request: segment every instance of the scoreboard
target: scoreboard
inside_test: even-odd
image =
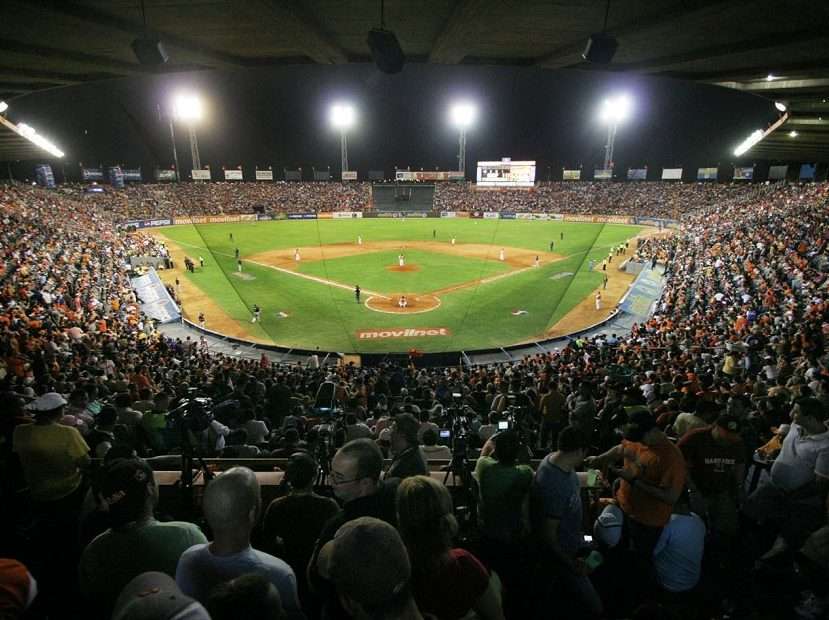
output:
[[[507,157],[499,161],[478,161],[477,166],[477,185],[485,187],[532,187],[535,182],[536,161],[513,161]]]

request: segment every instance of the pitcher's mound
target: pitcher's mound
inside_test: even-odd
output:
[[[415,264],[406,264],[402,266],[396,265],[387,266],[386,269],[390,271],[397,272],[411,272],[418,271],[420,267]]]
[[[365,306],[369,309],[378,312],[396,314],[411,314],[427,312],[437,309],[441,303],[440,298],[434,295],[426,294],[417,296],[411,295],[395,294],[387,297],[372,296],[366,299]],[[401,297],[405,297],[406,302],[406,306],[401,306]]]

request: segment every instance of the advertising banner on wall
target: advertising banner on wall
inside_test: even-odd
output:
[[[499,212],[484,212],[483,215],[483,219],[499,219],[500,215]]]
[[[173,220],[166,218],[159,218],[161,219],[145,220],[131,220],[123,223],[124,226],[133,226],[138,229],[154,227],[168,226],[172,224]]]
[[[363,214],[362,212],[356,212],[345,211],[341,212],[333,212],[333,219],[353,219],[362,218]]]
[[[209,169],[201,170],[195,170],[195,169],[191,171],[191,178],[195,181],[211,181],[211,176]]]
[[[640,169],[633,168],[629,168],[627,174],[627,180],[646,180],[647,176],[647,168],[638,168]]]
[[[580,180],[581,173],[581,169],[563,169],[563,180],[567,181],[570,180]]]
[[[810,164],[806,163],[801,165],[799,176],[799,180],[814,180],[816,175],[816,164]]]
[[[661,179],[664,180],[681,180],[682,176],[683,168],[663,168]]]
[[[718,167],[699,167],[697,174],[697,180],[702,181],[717,180],[718,176]]]
[[[258,181],[273,181],[273,170],[255,170],[255,179]]]
[[[140,168],[130,169],[122,169],[124,181],[127,182],[141,182],[143,179],[142,173]]]
[[[443,218],[455,218],[456,216],[456,212],[452,211],[444,211],[439,214]]]
[[[395,179],[398,181],[420,181],[418,182],[439,181],[464,180],[465,174],[460,171],[423,171],[395,170]],[[382,179],[382,175],[378,178]]]
[[[176,180],[176,173],[174,169],[157,169],[155,172],[155,177],[158,182],[172,182]]]
[[[357,171],[342,171],[341,176],[342,181],[356,181],[358,178]]]
[[[242,169],[238,168],[239,169],[224,169],[224,176],[225,180],[232,180],[239,181],[243,180],[243,176]]]
[[[116,166],[113,166],[106,169],[108,179],[111,186],[115,188],[122,189],[124,188],[124,176],[122,171],[120,167]]]
[[[81,175],[83,181],[103,181],[103,170],[99,168],[81,168]]]
[[[612,169],[594,169],[594,180],[599,181],[606,181],[612,179]]]
[[[53,171],[49,164],[37,164],[35,167],[35,175],[37,184],[42,187],[51,188],[56,186]]]
[[[733,180],[753,180],[754,166],[749,166],[747,167],[735,167],[734,171]]]
[[[779,165],[775,166],[770,166],[768,176],[768,180],[777,180],[786,179],[788,169],[788,165]]]
[[[317,219],[317,214],[315,213],[287,213],[287,219]]]

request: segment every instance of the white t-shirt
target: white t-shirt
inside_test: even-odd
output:
[[[256,573],[264,576],[278,589],[285,611],[299,610],[296,580],[294,572],[285,561],[250,547],[238,553],[225,556],[214,555],[209,549],[210,543],[192,546],[182,554],[176,569],[176,582],[183,593],[205,603],[213,588],[220,584],[245,574]]]
[[[778,487],[786,491],[794,490],[814,480],[816,475],[829,479],[829,430],[819,434],[803,436],[803,427],[793,423],[789,432],[783,442],[781,451],[772,466],[770,473],[772,482]]]
[[[653,557],[658,581],[663,588],[671,592],[684,592],[693,589],[700,579],[706,529],[703,520],[693,512],[687,515],[679,514],[672,514],[668,523],[664,528],[655,548]]]

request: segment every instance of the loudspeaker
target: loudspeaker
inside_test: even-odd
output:
[[[134,40],[131,46],[136,57],[141,65],[160,65],[167,62],[168,56],[160,40],[151,38],[141,38]]]
[[[367,43],[370,49],[372,58],[377,66],[382,72],[392,74],[400,72],[405,64],[405,56],[394,33],[391,31],[380,29],[371,29],[367,36]]]
[[[613,36],[606,33],[595,33],[590,36],[582,56],[586,61],[598,64],[609,64],[611,61],[618,47],[618,42]]]

